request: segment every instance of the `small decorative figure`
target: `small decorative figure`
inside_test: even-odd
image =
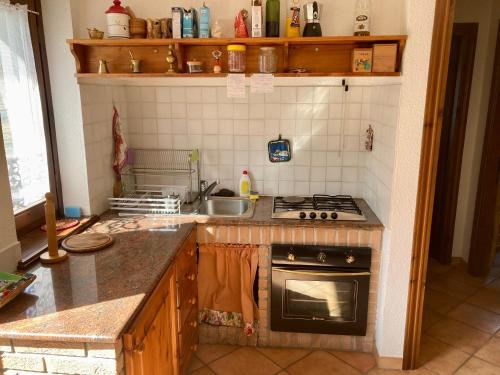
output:
[[[166,60],[169,65],[169,69],[168,69],[167,73],[175,73],[175,69],[174,64],[176,60],[176,58],[173,52],[173,48],[172,45],[169,45],[169,49],[167,55]]]
[[[248,17],[248,11],[244,9],[242,9],[238,14],[235,19],[234,28],[235,26],[235,37],[238,38],[248,38],[249,34],[248,35],[248,30],[246,24],[246,20]]]
[[[221,38],[223,33],[223,29],[218,20],[216,20],[213,25],[211,29],[211,36],[214,38]]]
[[[366,131],[366,136],[365,147],[366,151],[372,151],[373,149],[373,141],[374,133],[373,129],[370,124],[368,128]]]
[[[222,55],[222,53],[220,50],[216,50],[212,52],[212,54],[214,58],[213,72],[216,73],[221,73],[222,69],[221,67],[221,63],[220,59]]]

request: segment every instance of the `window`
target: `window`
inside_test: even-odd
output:
[[[9,5],[8,1],[0,0],[0,120],[7,160],[10,184],[18,234],[21,234],[39,225],[44,219],[43,205],[45,192],[52,191],[58,198],[60,190],[56,173],[57,160],[55,147],[55,135],[50,119],[51,108],[45,52],[39,0],[15,0],[31,10],[27,19],[25,10]]]

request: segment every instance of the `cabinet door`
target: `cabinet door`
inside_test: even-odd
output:
[[[126,367],[127,375],[176,375],[178,366],[177,353],[176,326],[176,315],[175,276],[174,272],[169,272],[168,279],[161,283],[167,288],[168,292],[159,304],[147,304],[136,320],[134,325],[124,336],[124,344],[126,351]],[[155,295],[150,298],[153,300]]]

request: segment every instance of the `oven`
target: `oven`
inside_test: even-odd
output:
[[[272,245],[272,279],[271,302],[271,330],[276,331],[365,336],[366,332],[370,275],[371,249],[366,247],[287,245]]]

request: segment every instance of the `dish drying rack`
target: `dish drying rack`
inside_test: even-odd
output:
[[[200,161],[198,149],[188,150],[180,150],[166,149],[162,150],[138,149],[130,149],[129,164],[122,173],[122,196],[114,198],[109,198],[110,208],[121,213],[134,214],[179,214],[182,203],[191,203],[196,199],[200,186]],[[195,183],[198,190],[195,192]]]

